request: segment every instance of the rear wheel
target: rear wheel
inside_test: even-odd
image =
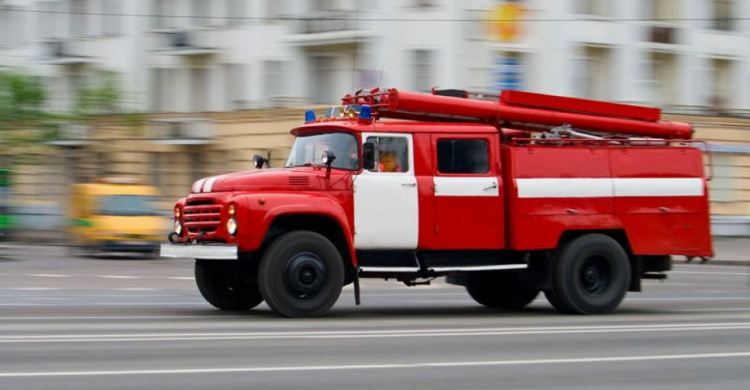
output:
[[[296,231],[285,234],[274,241],[264,253],[259,268],[259,285],[261,293],[270,307],[279,314],[289,317],[311,317],[324,315],[333,305],[340,295],[344,282],[344,269],[341,255],[335,246],[326,238],[320,234],[308,231]]]
[[[540,290],[530,288],[520,283],[518,272],[473,272],[468,275],[466,287],[469,294],[475,301],[483,305],[491,308],[511,310],[518,310],[524,307],[534,300],[538,294]]]
[[[260,304],[263,300],[256,283],[240,271],[239,264],[235,261],[197,260],[195,264],[195,279],[202,296],[212,305],[222,310],[233,311],[249,310]]]
[[[560,312],[580,314],[596,314],[610,312],[619,306],[627,291],[631,276],[631,271],[627,255],[619,243],[610,237],[600,234],[590,234],[573,239],[557,253],[554,260],[552,280],[552,287],[544,293],[552,305]]]

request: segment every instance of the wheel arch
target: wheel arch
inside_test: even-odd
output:
[[[340,220],[329,214],[301,213],[286,213],[275,215],[269,224],[259,250],[261,253],[277,238],[286,233],[297,230],[305,230],[314,232],[320,234],[330,240],[338,250],[342,257],[347,275],[347,282],[349,282],[349,274],[355,270],[356,264],[356,258],[353,249],[353,243],[350,235],[346,233],[346,227],[341,224]]]
[[[563,232],[557,244],[555,252],[562,250],[568,243],[579,237],[591,234],[601,234],[610,237],[618,243],[626,253],[631,272],[631,279],[629,283],[628,291],[641,291],[641,258],[633,254],[632,248],[626,230],[622,229],[608,229],[586,230],[570,230]],[[554,261],[554,254],[551,260]]]

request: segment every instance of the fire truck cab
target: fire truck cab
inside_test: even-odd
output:
[[[671,269],[671,255],[712,256],[707,191],[702,151],[691,138],[690,124],[659,121],[658,109],[512,91],[492,98],[451,90],[423,94],[378,89],[345,96],[341,108],[322,118],[308,111],[304,125],[292,130],[296,140],[285,167],[226,174],[202,179],[193,184],[191,194],[177,202],[171,243],[161,245],[161,256],[194,258],[197,287],[209,303],[223,310],[249,310],[264,301],[276,312],[289,317],[324,315],[336,302],[344,285],[354,282],[355,300],[359,303],[359,278],[387,278],[414,285],[445,275],[448,282],[465,286],[470,296],[485,307],[510,310],[523,308],[542,292],[560,312],[589,314],[613,311],[628,291],[641,291],[641,278],[666,278],[664,272]],[[257,156],[256,168],[268,163]]]

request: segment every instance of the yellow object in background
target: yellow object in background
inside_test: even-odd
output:
[[[521,20],[525,12],[524,8],[521,4],[514,2],[506,2],[494,6],[488,13],[488,21],[489,33],[493,39],[503,42],[512,42],[518,40],[522,32],[521,25]]]
[[[158,243],[163,240],[165,219],[157,210],[154,204],[159,194],[155,187],[141,185],[125,180],[104,180],[100,182],[73,185],[71,195],[69,232],[72,245],[88,252],[131,252],[154,253],[158,250]]]

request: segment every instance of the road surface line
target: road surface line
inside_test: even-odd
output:
[[[71,275],[61,274],[28,274],[26,276],[42,277],[59,278],[63,278],[68,277]]]
[[[722,353],[685,354],[673,355],[653,355],[598,357],[550,359],[510,360],[455,362],[399,363],[377,364],[343,365],[280,366],[260,367],[162,369],[127,370],[75,371],[21,372],[0,372],[0,378],[41,377],[110,376],[121,375],[164,375],[187,374],[236,373],[288,372],[303,371],[329,371],[362,370],[412,369],[435,368],[449,368],[495,366],[543,365],[592,363],[596,364],[609,363],[648,361],[736,358],[750,357],[750,352],[728,352]]]
[[[547,327],[525,328],[494,328],[484,329],[480,328],[450,329],[411,329],[372,331],[363,330],[359,331],[315,332],[264,332],[228,333],[145,333],[82,335],[16,335],[0,336],[0,343],[41,343],[64,342],[110,342],[133,341],[194,341],[217,340],[263,340],[286,339],[344,339],[426,337],[457,337],[502,336],[610,333],[707,331],[714,330],[739,330],[750,329],[750,323],[723,323],[719,324],[682,324],[611,326],[595,327]]]

